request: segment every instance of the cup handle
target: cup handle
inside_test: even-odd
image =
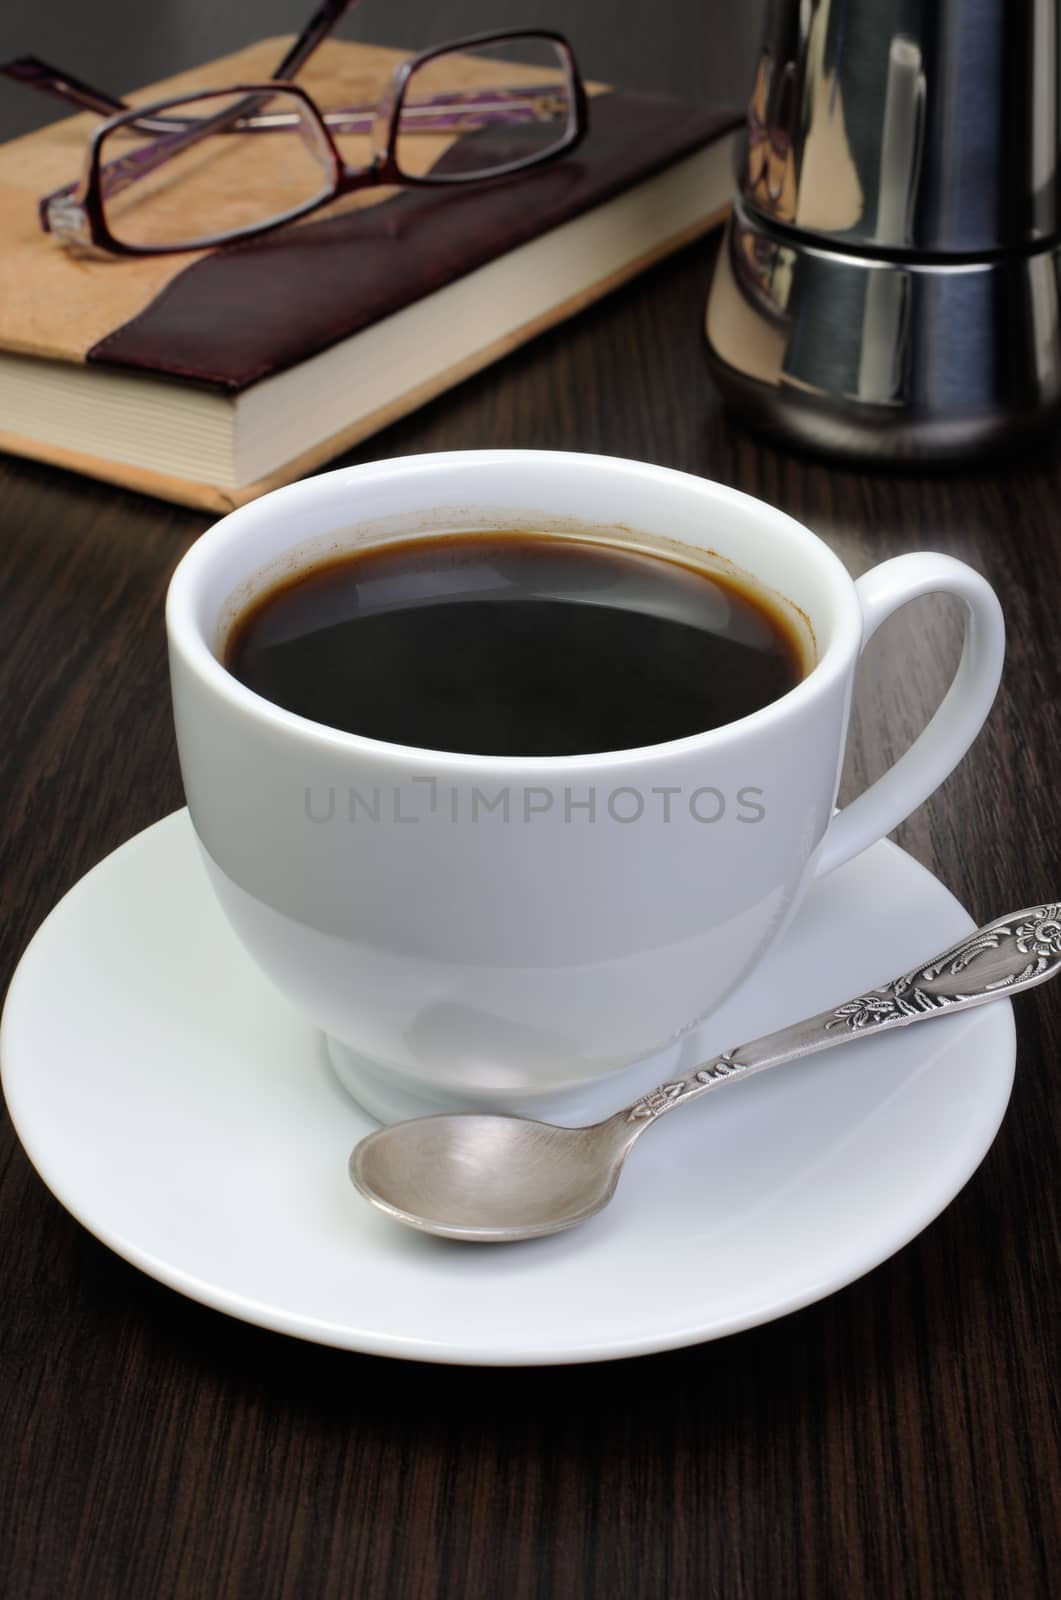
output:
[[[834,815],[820,847],[815,865],[815,876],[824,876],[885,836],[911,813],[944,781],[966,752],[985,721],[997,691],[1004,656],[1005,630],[1001,605],[984,577],[963,563],[942,553],[909,553],[882,563],[857,580],[855,587],[863,612],[863,649],[884,621],[909,601],[927,593],[944,592],[961,598],[967,613],[962,655],[951,686],[929,723],[900,759],[855,800]]]

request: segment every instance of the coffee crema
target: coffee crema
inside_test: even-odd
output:
[[[565,756],[638,748],[708,731],[748,715],[784,695],[805,675],[803,652],[793,621],[731,576],[635,546],[530,530],[421,535],[351,551],[287,577],[254,599],[229,629],[222,662],[241,683],[282,708],[332,728],[406,746],[488,756]]]

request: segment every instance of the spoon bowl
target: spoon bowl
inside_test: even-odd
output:
[[[350,1178],[360,1193],[398,1221],[441,1236],[488,1243],[537,1237],[564,1230],[588,1218],[608,1203],[614,1191],[626,1152],[633,1142],[620,1117],[587,1127],[562,1127],[512,1116],[464,1113],[424,1117],[382,1128],[357,1144],[350,1158]]]

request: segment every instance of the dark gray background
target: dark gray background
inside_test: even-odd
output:
[[[630,88],[683,94],[726,103],[740,103],[746,95],[764,0],[730,0],[717,4],[668,0],[612,1],[613,25],[601,29],[601,0],[451,0],[442,6],[363,0],[340,26],[337,36],[415,49],[448,38],[486,29],[522,25],[560,27],[573,43],[584,74]],[[32,53],[88,82],[120,94],[273,34],[297,32],[313,8],[314,0],[99,0],[95,5],[79,0],[5,0],[0,6],[0,61]],[[29,131],[62,112],[60,105],[14,85],[0,81],[0,139]]]

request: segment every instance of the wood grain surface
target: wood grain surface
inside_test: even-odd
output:
[[[5,1114],[0,1122],[0,1593],[14,1600],[312,1597],[316,1600],[582,1600],[773,1600],[777,1597],[1029,1600],[1061,1591],[1057,1385],[1059,993],[1050,986],[1019,1002],[1017,1083],[1005,1123],[983,1165],[941,1217],[891,1261],[830,1299],[761,1329],[683,1352],[602,1366],[504,1372],[391,1363],[302,1344],[237,1322],[185,1300],[120,1261],[72,1220],[34,1175]],[[941,548],[973,563],[997,586],[1009,621],[1009,655],[1000,698],[971,756],[896,836],[982,919],[1061,893],[1058,840],[1061,481],[1056,449],[1034,458],[897,476],[816,462],[763,445],[724,416],[707,373],[700,327],[714,240],[703,241],[363,446],[346,461],[449,448],[514,445],[625,454],[705,474],[753,493],[810,523],[856,573],[901,550]],[[1,984],[45,914],[85,871],[133,833],[183,803],[169,710],[162,614],[167,579],[207,517],[25,462],[0,457],[0,790],[3,794]],[[893,621],[869,649],[860,678],[844,792],[852,793],[893,759],[935,706],[957,657],[957,623],[946,603],[922,600]],[[683,20],[704,51],[703,7],[681,0],[668,9],[669,55],[648,31],[617,47],[608,5],[584,0],[570,26],[608,59],[584,64],[645,87],[702,88],[680,40]],[[205,54],[299,22],[282,5],[213,7],[189,1],[157,8],[179,58],[180,21]],[[121,59],[118,87],[168,70],[155,29],[135,55],[128,7],[101,3],[94,12]],[[0,26],[0,51],[60,55],[61,39],[31,33],[39,8],[17,4]],[[76,44],[84,11],[65,0],[47,9],[51,36],[64,15]],[[747,40],[721,32],[732,74],[745,70]],[[445,32],[489,23],[464,3]],[[1,119],[18,91],[0,85]],[[91,77],[74,49],[65,62]]]

